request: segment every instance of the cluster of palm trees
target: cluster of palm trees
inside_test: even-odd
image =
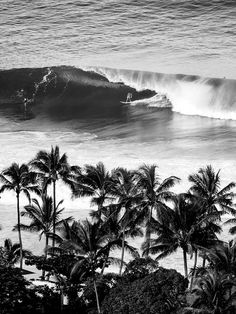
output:
[[[94,288],[97,297],[95,275],[97,270],[100,266],[102,275],[108,263],[115,262],[119,264],[121,274],[124,267],[124,255],[125,249],[135,257],[139,255],[139,250],[128,243],[129,239],[146,234],[142,249],[144,255],[154,254],[159,259],[166,257],[180,248],[183,252],[184,270],[185,277],[189,277],[188,256],[194,256],[194,266],[190,286],[191,290],[197,271],[197,259],[200,253],[203,259],[203,267],[208,259],[207,250],[218,242],[217,234],[221,232],[220,222],[222,215],[227,213],[235,216],[236,212],[233,202],[235,197],[233,190],[236,184],[232,182],[222,188],[220,182],[220,172],[215,172],[211,166],[199,169],[198,172],[189,176],[191,187],[186,193],[175,194],[172,190],[175,184],[179,183],[180,179],[174,176],[161,180],[158,174],[156,165],[144,165],[136,170],[130,170],[123,168],[116,168],[109,172],[101,162],[94,166],[88,164],[83,167],[69,165],[67,154],[61,154],[57,145],[49,151],[39,151],[33,160],[26,164],[21,165],[14,163],[0,174],[1,187],[0,193],[9,190],[15,192],[17,208],[17,224],[15,228],[19,234],[20,266],[22,268],[23,253],[21,231],[26,230],[40,233],[40,238],[45,235],[45,257],[46,259],[50,240],[52,239],[50,252],[71,252],[78,257],[78,262],[73,266],[72,274],[84,271],[89,272],[94,279]],[[90,197],[92,205],[97,207],[90,214],[90,219],[76,222],[72,217],[61,219],[62,207],[62,201],[56,202],[56,187],[59,179],[70,187],[73,197]],[[20,210],[20,197],[24,193],[27,197],[30,203],[25,206],[23,211]],[[117,248],[121,249],[121,255],[119,259],[111,257],[111,252]],[[21,216],[26,216],[31,219],[31,223],[27,225],[21,223]],[[49,195],[48,186],[52,187],[52,196]],[[235,217],[228,223],[236,223]],[[236,231],[233,226],[232,233]]]

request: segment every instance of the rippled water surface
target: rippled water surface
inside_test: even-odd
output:
[[[127,0],[77,1],[41,1],[26,1],[2,0],[0,8],[0,61],[0,66],[5,68],[62,64],[79,65],[98,65],[114,67],[150,70],[161,72],[197,74],[208,76],[217,76],[236,77],[236,47],[235,43],[236,27],[236,0],[214,0],[210,1],[200,0],[149,0],[131,1]]]

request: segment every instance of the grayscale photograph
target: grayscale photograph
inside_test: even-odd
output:
[[[33,1],[0,0],[0,314],[236,314],[236,0],[37,0]]]

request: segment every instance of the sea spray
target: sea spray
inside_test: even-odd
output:
[[[122,82],[126,85],[136,89],[138,91],[146,90],[147,89],[154,90],[158,93],[166,94],[172,105],[172,110],[187,115],[198,115],[212,118],[236,120],[236,80],[205,78],[197,76],[183,75],[175,75],[141,71],[115,69],[107,68],[91,67],[88,69],[92,69],[98,73],[107,77],[110,82]]]

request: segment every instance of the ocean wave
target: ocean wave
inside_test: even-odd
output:
[[[55,118],[67,119],[76,118],[91,118],[99,116],[108,118],[111,117],[119,117],[123,112],[121,101],[125,101],[127,94],[132,92],[133,100],[146,98],[154,96],[156,93],[150,90],[137,91],[133,88],[122,83],[109,82],[107,78],[93,71],[86,71],[74,67],[62,66],[61,67],[16,69],[0,71],[0,110],[5,107],[9,109],[10,106],[16,110],[23,111],[27,113],[33,112],[32,117],[43,112],[48,114]]]
[[[42,112],[61,119],[80,118],[91,118],[99,116],[109,118],[116,118],[124,114],[124,107],[121,102],[125,103],[127,94],[132,93],[132,100],[128,104],[135,106],[141,106],[163,108],[171,108],[176,112],[187,115],[198,115],[212,118],[236,120],[236,80],[230,80],[223,78],[206,78],[192,75],[175,75],[141,71],[116,69],[97,67],[92,67],[81,69],[65,66],[60,67],[25,69],[17,69],[0,71],[0,109],[14,105],[15,109],[34,113],[33,117]]]
[[[172,104],[172,110],[186,115],[197,115],[220,119],[229,119],[236,120],[236,80],[231,80],[224,78],[207,78],[191,75],[183,75],[179,74],[175,75],[150,72],[129,70],[125,70],[106,68],[93,67],[92,70],[106,77],[111,82],[122,82],[126,85],[136,89],[138,92],[147,89],[153,90],[157,93],[165,94]]]

